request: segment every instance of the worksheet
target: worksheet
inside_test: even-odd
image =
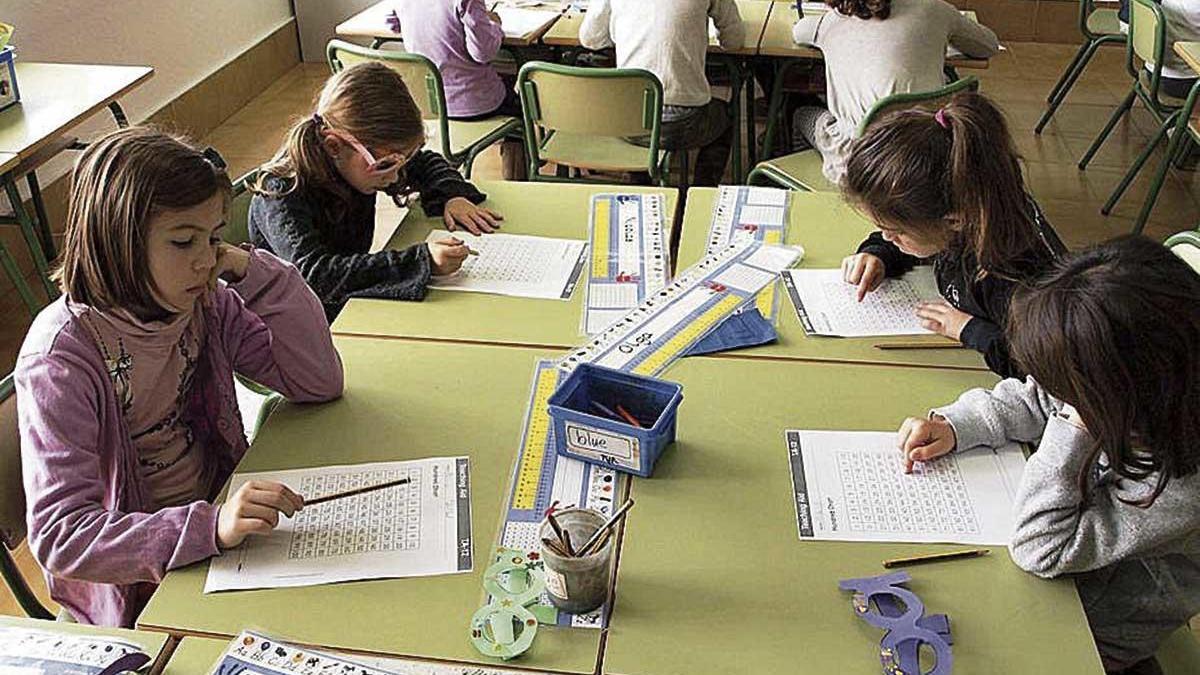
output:
[[[408,483],[308,506],[291,518],[281,517],[278,527],[269,536],[249,536],[242,545],[212,560],[205,588],[205,593],[227,590],[303,586],[364,579],[419,576],[467,572],[472,570],[471,493],[468,457],[440,457],[419,460],[332,466],[270,472],[235,474],[231,480],[231,493],[250,479],[282,482],[308,500],[408,478]]]
[[[540,30],[548,24],[556,20],[561,13],[557,8],[551,11],[500,5],[494,11],[500,16],[502,28],[505,36],[511,38],[522,38]]]
[[[930,334],[915,314],[919,303],[942,301],[931,266],[920,266],[901,277],[887,279],[860,302],[857,298],[857,286],[845,282],[841,269],[792,269],[783,271],[783,281],[801,322],[808,334],[850,337]]]
[[[426,238],[429,242],[453,237],[465,241],[474,254],[467,257],[459,271],[450,275],[433,277],[429,288],[488,293],[522,297],[569,300],[583,270],[587,241],[496,233],[476,236],[463,232],[451,233],[444,230],[435,230]]]
[[[952,453],[933,461],[917,463],[911,474],[905,474],[895,432],[862,432],[791,430],[785,432],[799,535],[802,540],[820,540],[1007,545],[1011,539],[1013,502],[1026,462],[1021,448],[1013,443],[996,449],[982,448]]]
[[[0,673],[7,675],[113,675],[137,670],[149,663],[150,657],[136,644],[118,639],[70,634],[56,631],[0,626]]]

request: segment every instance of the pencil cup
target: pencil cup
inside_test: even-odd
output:
[[[604,544],[593,552],[583,557],[564,557],[542,545],[541,551],[546,579],[546,589],[552,602],[558,609],[573,614],[585,614],[600,608],[607,598],[610,585],[613,551],[613,537],[610,533]],[[568,534],[574,548],[582,548],[584,544],[605,522],[604,516],[595,510],[573,508],[554,512],[555,518],[561,529]],[[539,533],[540,538],[557,541],[557,535],[547,520],[543,520]]]

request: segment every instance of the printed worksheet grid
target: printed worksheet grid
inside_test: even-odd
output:
[[[858,453],[845,451],[836,453],[838,470],[841,481],[850,530],[862,532],[906,532],[929,531],[959,534],[975,534],[980,530],[957,463],[953,458],[923,464],[919,475],[906,475],[901,472],[898,452]]]
[[[509,239],[501,246],[489,246],[472,243],[473,247],[479,250],[480,255],[468,257],[463,263],[462,274],[478,280],[536,283],[542,278],[545,265],[536,255],[538,247],[532,243]]]
[[[353,497],[345,498],[306,508],[297,514],[289,549],[288,559],[313,559],[363,553],[418,549],[421,537],[421,469],[404,469],[351,474],[305,476],[301,483],[301,494],[322,496],[409,477],[409,483]]]
[[[911,284],[901,279],[892,279],[884,282],[884,286],[865,296],[861,303],[856,299],[857,288],[838,279],[821,281],[821,292],[830,302],[829,315],[837,317],[843,331],[866,331],[881,326],[908,326],[922,331],[919,318],[914,314],[922,299]]]

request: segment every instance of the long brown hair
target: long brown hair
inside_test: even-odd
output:
[[[1051,395],[1075,407],[1095,442],[1078,481],[1087,495],[1090,474],[1101,454],[1120,476],[1139,481],[1157,474],[1151,494],[1134,504],[1149,507],[1171,479],[1196,473],[1200,459],[1200,275],[1164,246],[1142,236],[1125,236],[1075,254],[1062,261],[1040,281],[1013,294],[1006,331],[1012,355]]]
[[[329,78],[317,97],[312,114],[295,122],[274,157],[261,167],[258,179],[252,187],[255,192],[273,197],[279,197],[294,190],[323,189],[345,200],[349,200],[350,188],[341,178],[336,167],[322,145],[321,129],[326,127],[346,132],[370,148],[387,148],[411,143],[424,138],[424,128],[420,112],[399,74],[380,62],[365,62],[347,67]],[[285,190],[271,190],[265,181],[272,176],[291,180]]]
[[[80,156],[72,174],[63,256],[53,275],[62,290],[71,300],[103,310],[121,308],[144,320],[163,316],[166,311],[155,298],[156,292],[149,268],[147,248],[148,225],[162,211],[186,209],[201,204],[217,194],[224,195],[227,210],[232,187],[222,161],[195,148],[186,139],[147,127],[132,127],[115,131],[92,143]]]
[[[825,0],[825,4],[842,15],[851,16],[866,20],[873,19],[887,19],[890,15],[892,0]]]
[[[1025,187],[1018,154],[1002,113],[984,96],[963,91],[937,112],[919,109],[899,111],[872,125],[852,146],[842,187],[845,197],[878,222],[927,241],[954,242],[972,253],[981,273],[1017,276],[1008,266],[1013,259],[1039,245],[1039,231]],[[957,222],[956,229],[947,219]]]

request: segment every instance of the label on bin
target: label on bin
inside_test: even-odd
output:
[[[562,599],[569,599],[565,576],[553,570],[548,566],[544,567],[546,583],[546,589],[553,595]]]
[[[638,439],[618,435],[588,426],[566,421],[565,426],[567,434],[566,443],[569,450],[573,453],[595,459],[607,465],[624,467],[634,469],[640,469],[640,451]]]

